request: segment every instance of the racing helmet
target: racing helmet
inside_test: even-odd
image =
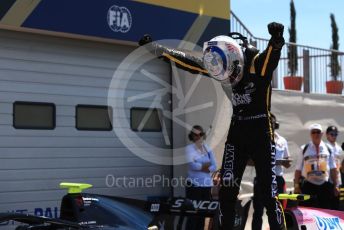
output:
[[[224,84],[229,84],[233,86],[235,85],[242,79],[244,70],[244,60],[243,51],[240,45],[232,38],[224,35],[219,36],[215,37],[209,41],[204,43],[203,50],[203,63],[209,74],[213,78],[219,81]]]

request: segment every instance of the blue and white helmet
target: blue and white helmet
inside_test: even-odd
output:
[[[203,62],[204,66],[208,71],[209,75],[216,80],[217,80],[224,84],[229,84],[233,86],[237,84],[241,80],[243,76],[244,58],[242,49],[238,43],[232,38],[224,35],[221,35],[214,38],[209,41],[204,43],[203,50]]]

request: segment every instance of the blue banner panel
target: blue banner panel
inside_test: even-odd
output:
[[[193,13],[162,7],[126,0],[42,0],[39,4],[21,26],[24,27],[60,32],[84,35],[136,42],[142,35],[147,33],[152,35],[154,39],[182,39],[188,31],[198,15]]]

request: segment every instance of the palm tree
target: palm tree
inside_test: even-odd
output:
[[[336,23],[334,14],[331,13],[330,15],[332,32],[332,44],[330,48],[333,50],[334,50],[338,51],[339,47],[339,43],[338,28]],[[330,64],[331,72],[331,76],[332,76],[334,81],[338,81],[337,80],[340,70],[340,68],[338,60],[338,53],[334,51],[331,54]]]
[[[289,72],[291,76],[295,76],[296,73],[298,68],[298,62],[297,47],[294,45],[290,44],[288,48],[288,64]],[[290,5],[290,16],[291,24],[289,30],[289,42],[292,43],[296,43],[296,12],[293,0],[291,0]]]

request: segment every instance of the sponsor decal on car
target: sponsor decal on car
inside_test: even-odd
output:
[[[25,208],[14,210],[9,210],[6,212],[10,213],[25,214],[29,214],[37,216],[42,216],[52,218],[58,218],[59,216],[59,208],[57,207],[38,207],[31,209]],[[0,223],[0,226],[12,225],[16,223],[13,221],[8,221],[6,222]]]
[[[94,202],[99,202],[99,199],[96,198],[82,197],[83,201],[83,205],[85,206],[89,206]]]
[[[304,225],[309,229],[317,229],[321,230],[328,229],[336,229],[340,230],[344,229],[344,213],[340,211],[325,209],[314,208],[304,207],[298,207],[296,208],[291,210],[295,216],[297,223],[299,227],[303,225]]]
[[[196,209],[207,210],[216,210],[219,206],[219,202],[217,201],[213,201],[203,200],[205,201],[199,200],[192,200],[193,207]],[[184,203],[185,205],[185,199],[176,199],[174,202],[173,206],[172,204],[172,208],[181,208]]]
[[[340,230],[343,229],[340,224],[340,219],[337,217],[323,217],[315,216],[317,226],[319,230],[336,229]]]
[[[151,204],[151,206],[150,211],[153,212],[159,212],[160,208],[160,204],[158,203],[153,203],[155,204]]]

